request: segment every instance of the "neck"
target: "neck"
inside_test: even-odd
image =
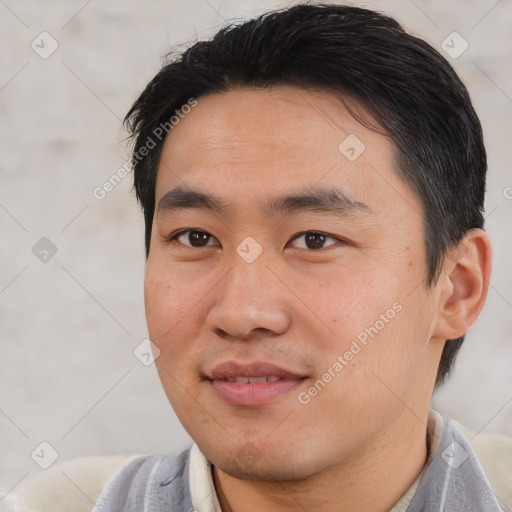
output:
[[[391,509],[412,484],[423,468],[427,457],[426,426],[427,414],[420,420],[407,411],[412,418],[397,420],[390,430],[354,456],[335,465],[318,474],[297,481],[264,481],[244,480],[230,476],[217,467],[214,468],[214,480],[220,505],[223,512],[254,512],[262,510],[269,512],[285,512],[311,510],[319,512],[338,510],[345,512],[386,512]]]

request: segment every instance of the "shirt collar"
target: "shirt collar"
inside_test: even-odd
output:
[[[462,435],[445,422],[441,414],[430,408],[427,424],[427,436],[428,456],[423,469],[409,488],[389,512],[403,512],[407,510],[445,510],[446,500],[470,500],[484,501],[491,508],[479,508],[474,510],[501,510],[484,475],[483,471],[469,444]],[[193,507],[196,512],[222,512],[215,489],[212,473],[212,465],[201,452],[195,443],[190,452],[190,490]],[[468,466],[464,469],[465,477],[455,473],[457,481],[453,483],[452,468],[456,468],[460,462],[455,460],[460,453],[452,453],[454,446],[470,458]],[[469,484],[475,496],[446,496],[451,485],[459,486],[468,478],[473,482]],[[436,482],[441,476],[444,482],[441,497],[437,492],[440,482]],[[480,489],[472,489],[476,486]]]

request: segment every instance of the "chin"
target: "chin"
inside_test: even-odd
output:
[[[305,468],[310,469],[307,463],[296,461],[291,465],[289,459],[281,458],[275,455],[269,458],[263,457],[256,463],[245,463],[240,461],[235,457],[231,457],[221,456],[219,462],[211,461],[214,466],[233,477],[244,480],[276,482],[293,481],[302,480],[312,475],[310,470],[306,472]]]
[[[224,447],[221,442],[218,446],[203,446],[198,444],[202,452],[214,466],[233,477],[246,480],[269,481],[293,481],[306,479],[324,469],[318,453],[314,455],[300,448],[302,443],[287,443],[281,442],[275,445],[270,445],[268,440],[256,441],[258,440],[249,441],[241,440],[236,444],[233,439],[229,439]]]

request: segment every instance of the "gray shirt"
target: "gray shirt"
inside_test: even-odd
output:
[[[412,512],[503,512],[476,456],[468,441],[450,422],[444,420],[439,446],[424,469],[412,499],[406,510]],[[102,492],[92,512],[194,512],[190,487],[190,450],[186,450],[179,455],[162,454],[146,455],[134,459],[115,475]]]

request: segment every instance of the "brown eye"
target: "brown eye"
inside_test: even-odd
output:
[[[321,249],[335,244],[338,240],[331,236],[321,232],[306,232],[299,235],[292,240],[293,242],[300,241],[294,247],[316,250]],[[326,244],[330,239],[331,243]]]
[[[210,234],[204,231],[193,229],[182,231],[174,236],[171,240],[178,240],[182,244],[186,246],[195,247],[203,247],[216,244],[208,243],[214,238]]]

